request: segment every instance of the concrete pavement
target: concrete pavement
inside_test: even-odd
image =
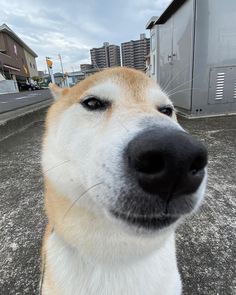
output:
[[[235,295],[236,293],[236,219],[236,123],[236,116],[222,117],[199,119],[193,120],[179,119],[180,123],[191,133],[200,139],[206,144],[209,154],[209,161],[208,170],[209,176],[207,193],[202,207],[198,214],[194,216],[184,225],[179,229],[177,237],[177,250],[180,268],[184,282],[184,294],[189,295]]]
[[[205,201],[198,215],[193,215],[177,232],[177,249],[178,261],[184,285],[184,295],[231,295],[236,294],[236,277],[235,266],[236,262],[235,235],[235,222],[236,204],[235,200],[236,186],[235,182],[236,178],[236,117],[220,117],[216,118],[190,120],[180,119],[181,124],[193,134],[205,142],[209,151],[209,182]],[[0,185],[1,198],[0,207],[0,295],[37,294],[40,270],[39,265],[40,248],[43,231],[46,221],[43,211],[43,180],[40,167],[40,160],[41,138],[43,130],[43,122],[39,121],[20,132],[0,142],[0,176],[1,180]]]

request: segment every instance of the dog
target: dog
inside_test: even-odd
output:
[[[56,99],[47,114],[42,156],[42,164],[45,181],[45,205],[48,222],[43,241],[42,295],[177,295],[181,294],[182,285],[177,266],[175,246],[175,229],[184,219],[198,208],[204,196],[207,179],[207,152],[205,147],[185,131],[177,122],[175,109],[169,98],[154,81],[140,71],[121,67],[104,70],[93,75],[71,88],[62,89],[51,84],[51,90]]]

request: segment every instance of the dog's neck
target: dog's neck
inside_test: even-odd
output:
[[[157,295],[180,294],[180,282],[176,263],[174,233],[174,228],[164,229],[156,235],[143,235],[130,232],[101,216],[97,217],[96,215],[82,207],[76,206],[71,207],[71,203],[65,198],[56,193],[52,186],[47,183],[46,190],[46,206],[50,224],[54,226],[54,231],[50,235],[46,243],[47,254],[46,263],[49,267],[54,285],[66,295],[74,294],[83,295],[93,294],[100,295],[108,294],[117,295]],[[71,208],[68,214],[64,214]]]
[[[77,294],[83,295],[92,294],[99,294],[129,295],[134,294],[151,295],[157,294],[157,289],[159,295],[175,294],[173,291],[179,279],[177,269],[175,255],[175,248],[174,235],[170,236],[166,242],[159,249],[144,257],[140,257],[135,259],[124,260],[114,259],[114,255],[108,258],[104,263],[101,260],[100,262],[93,256],[85,256],[81,251],[81,249],[70,246],[58,236],[56,232],[53,232],[48,241],[48,261],[53,270],[53,276],[57,284],[64,289],[65,294],[75,294],[75,289]],[[104,247],[104,258],[109,250]],[[119,249],[113,249],[115,253],[119,253]],[[170,272],[167,271],[169,268]]]
[[[57,194],[53,187],[47,183],[46,189],[47,191],[46,206],[49,199],[51,206],[47,206],[47,210],[49,218],[49,222],[54,228],[54,234],[63,241],[67,247],[71,247],[78,250],[81,254],[82,257],[89,257],[93,260],[97,259],[97,263],[105,263],[105,262],[113,264],[116,262],[120,264],[123,261],[136,261],[144,258],[165,246],[174,235],[175,226],[164,229],[155,234],[152,233],[148,234],[137,233],[133,230],[111,221],[102,214],[99,215],[87,210],[86,208],[78,205],[71,207],[71,203],[68,199]],[[68,212],[68,208],[71,208],[68,214],[64,214]]]

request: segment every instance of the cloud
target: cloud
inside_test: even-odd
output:
[[[145,32],[145,26],[148,20],[154,15],[160,15],[172,0],[122,0],[118,1],[100,0],[75,1],[69,0],[65,1],[57,0],[48,1],[44,0],[32,2],[31,0],[18,1],[14,0],[9,1],[1,0],[1,20],[12,28],[12,30],[22,38],[39,56],[37,60],[38,69],[42,70],[46,69],[45,56],[50,56],[54,59],[55,71],[60,71],[60,65],[58,57],[58,53],[62,54],[65,70],[70,72],[72,67],[78,71],[80,63],[90,62],[90,48],[102,46],[103,42],[107,41],[114,44],[120,45],[120,43],[134,39],[138,39],[140,33]]]

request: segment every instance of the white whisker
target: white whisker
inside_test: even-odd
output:
[[[168,82],[164,84],[162,88],[163,92],[167,92],[165,91],[169,88],[168,87],[172,81],[173,82],[180,74],[182,74],[188,69],[189,65],[189,63],[184,69],[178,72],[168,81],[166,81]]]

